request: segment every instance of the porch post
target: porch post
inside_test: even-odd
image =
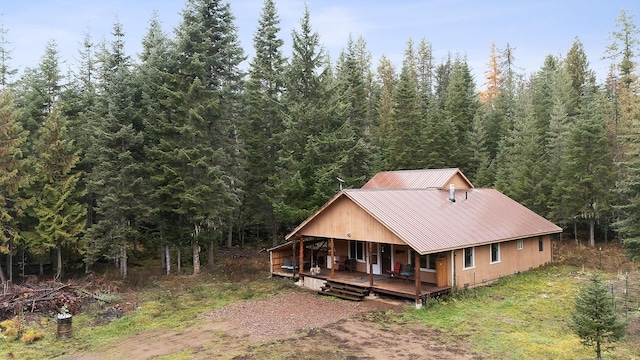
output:
[[[330,241],[330,261],[329,259],[331,266],[330,279],[334,279],[335,264],[334,260],[335,256],[334,242],[334,238],[331,238]]]
[[[373,250],[372,242],[369,242],[368,244],[369,260],[369,277],[370,287],[373,287],[374,283],[373,268],[373,266],[372,262],[373,256],[372,252]]]
[[[421,294],[421,283],[420,260],[420,254],[416,251],[411,250],[414,254],[414,268],[415,284],[416,296],[415,300],[416,304],[416,308],[419,309],[422,307]]]
[[[303,280],[303,275],[302,275],[304,268],[304,236],[299,236],[300,241],[299,258],[299,281],[302,282]]]
[[[291,258],[293,265],[292,273],[293,279],[295,279],[296,271],[295,264],[294,259],[295,261],[296,249],[296,242],[294,241],[292,241],[292,254]]]

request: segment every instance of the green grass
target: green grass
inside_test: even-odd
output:
[[[574,268],[563,266],[549,266],[540,269],[500,279],[496,284],[467,291],[453,296],[447,300],[434,301],[422,309],[403,314],[406,319],[418,321],[452,336],[462,338],[472,344],[472,351],[486,358],[517,359],[589,359],[594,357],[594,352],[580,344],[579,340],[569,329],[567,324],[581,280]],[[607,354],[608,358],[628,359],[639,355],[637,346],[629,342],[617,343],[617,350]]]
[[[265,298],[292,289],[292,282],[280,279],[266,279],[266,275],[257,277],[250,281],[232,282],[218,281],[205,275],[199,277],[185,276],[175,276],[157,282],[138,291],[139,305],[137,309],[103,326],[95,326],[96,313],[90,312],[73,316],[73,335],[71,339],[58,340],[56,334],[56,324],[55,315],[51,314],[44,327],[46,337],[29,345],[10,339],[0,339],[0,360],[7,354],[11,354],[17,359],[37,359],[63,357],[72,353],[81,351],[92,352],[117,341],[150,330],[164,329],[176,331],[191,326],[196,326],[201,322],[199,315],[234,302]],[[176,354],[169,359],[187,358],[185,354]]]

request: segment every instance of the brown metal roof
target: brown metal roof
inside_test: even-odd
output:
[[[447,169],[433,169],[407,170],[380,172],[373,176],[361,189],[424,189],[433,188],[442,189],[448,187],[450,181],[457,173],[469,184],[469,188],[474,188],[471,183],[458,168],[449,168]]]
[[[287,236],[287,240],[303,229],[306,224],[314,220],[316,216],[342,196],[346,196],[395,234],[419,253],[424,254],[491,243],[556,233],[560,233],[562,229],[496,190],[492,189],[480,189],[456,190],[456,202],[449,201],[449,190],[426,190],[422,189],[396,190],[379,190],[351,189],[342,191]]]

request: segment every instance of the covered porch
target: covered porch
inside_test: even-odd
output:
[[[304,286],[322,293],[341,297],[339,288],[344,288],[346,295],[342,297],[349,299],[352,292],[360,295],[352,300],[361,300],[362,295],[386,295],[415,300],[417,305],[430,298],[439,296],[449,291],[447,262],[444,256],[437,260],[443,264],[436,269],[436,253],[431,258],[419,254],[405,244],[384,244],[343,239],[311,238],[300,238],[271,250],[271,272],[273,276],[287,277],[298,280]],[[395,264],[401,265],[401,272],[391,274]],[[407,265],[411,265],[411,272],[407,273]],[[346,259],[347,265],[343,265]]]

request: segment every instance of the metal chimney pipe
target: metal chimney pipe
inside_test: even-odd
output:
[[[455,186],[454,184],[450,184],[450,194],[449,199],[451,202],[455,202]]]

